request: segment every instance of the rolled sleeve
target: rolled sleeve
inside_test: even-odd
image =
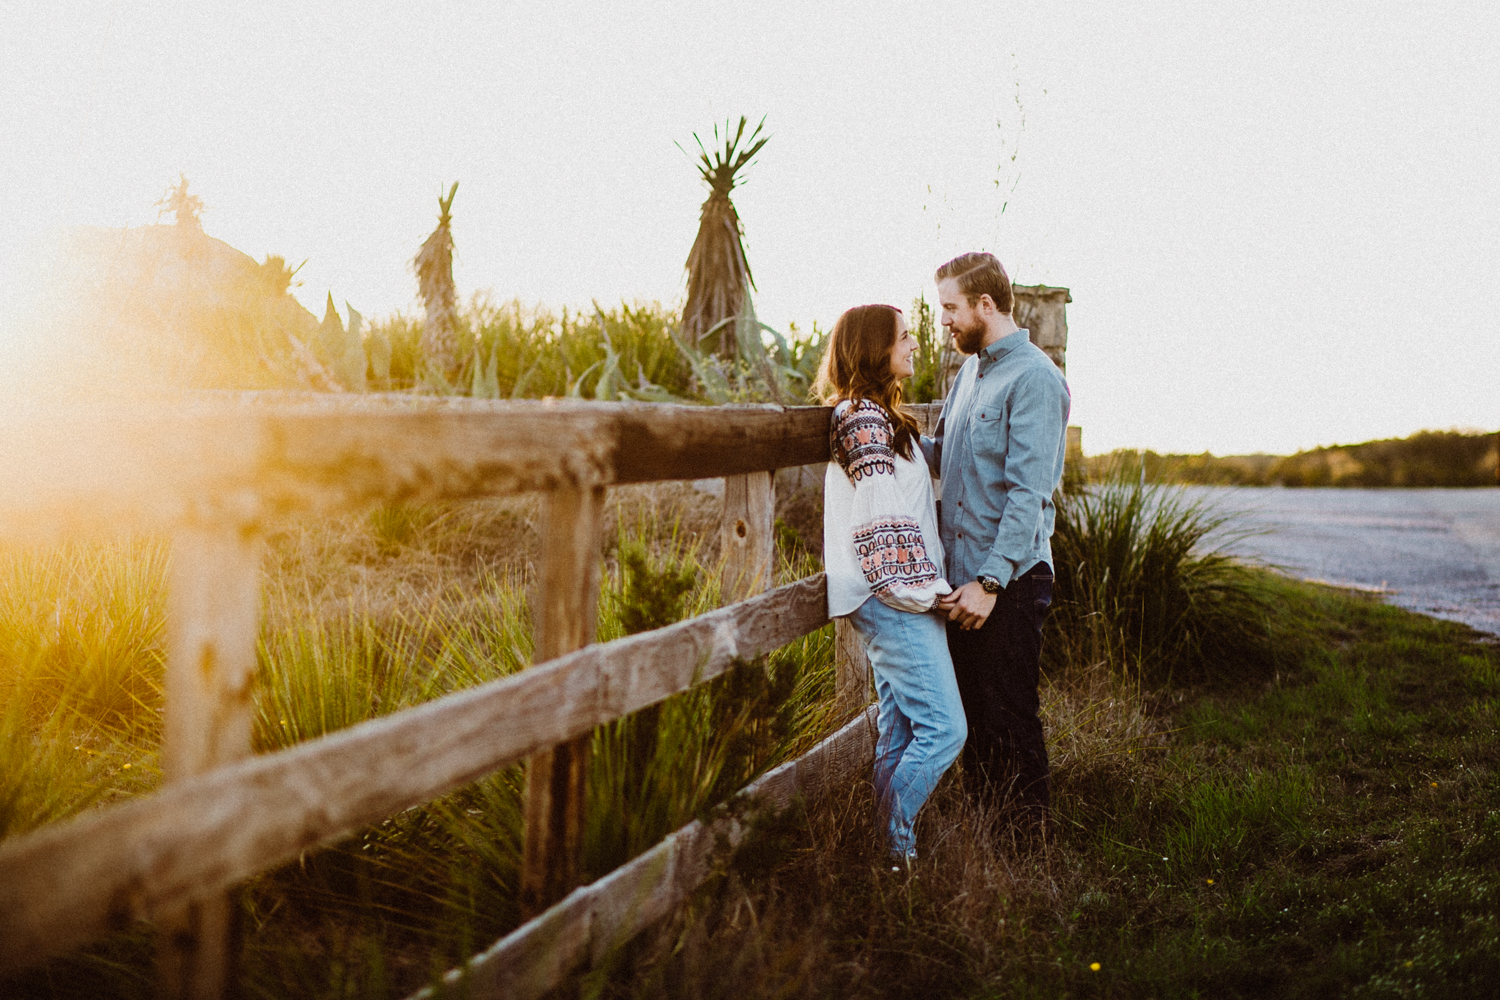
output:
[[[942,452],[948,414],[952,397],[944,400],[933,436],[919,435],[919,446],[933,478],[940,478]]]
[[[940,476],[941,468],[942,426],[940,422],[934,436],[930,437],[924,435],[919,437],[919,445],[931,475],[936,478]]]

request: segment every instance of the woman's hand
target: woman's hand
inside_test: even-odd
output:
[[[957,622],[961,629],[968,630],[976,629],[982,626],[994,609],[998,595],[987,593],[978,581],[971,581],[939,599],[937,605],[939,609],[946,612],[950,621]]]

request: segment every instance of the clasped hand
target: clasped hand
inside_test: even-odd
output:
[[[982,626],[994,609],[998,595],[987,593],[978,581],[971,581],[938,599],[937,606],[939,610],[946,612],[948,619],[958,623],[961,629],[968,630],[976,629]]]

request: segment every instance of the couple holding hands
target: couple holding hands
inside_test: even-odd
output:
[[[838,318],[819,373],[816,391],[834,407],[831,430],[833,458],[825,478],[824,546],[830,617],[849,617],[866,650],[876,681],[879,727],[874,776],[893,863],[910,865],[916,854],[914,819],[940,778],[962,751],[966,793],[1010,812],[1024,830],[1050,837],[1049,771],[1038,698],[1041,629],[1052,591],[1053,494],[1062,480],[1070,392],[1060,371],[1014,322],[1012,285],[999,261],[989,253],[965,253],[936,271],[942,323],[967,359],[950,388],[934,436],[927,438],[901,408],[903,379],[913,374],[916,344],[899,309],[884,305],[855,306]],[[941,478],[941,506],[934,504],[931,476]]]

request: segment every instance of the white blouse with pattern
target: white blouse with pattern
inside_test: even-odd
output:
[[[912,612],[930,611],[939,596],[952,591],[942,575],[943,556],[929,469],[915,440],[912,459],[902,458],[893,448],[894,430],[885,408],[869,400],[845,401],[835,406],[831,428],[832,458],[825,475],[824,504],[824,561],[827,574],[829,613],[832,618],[851,613],[873,595],[892,608]]]

